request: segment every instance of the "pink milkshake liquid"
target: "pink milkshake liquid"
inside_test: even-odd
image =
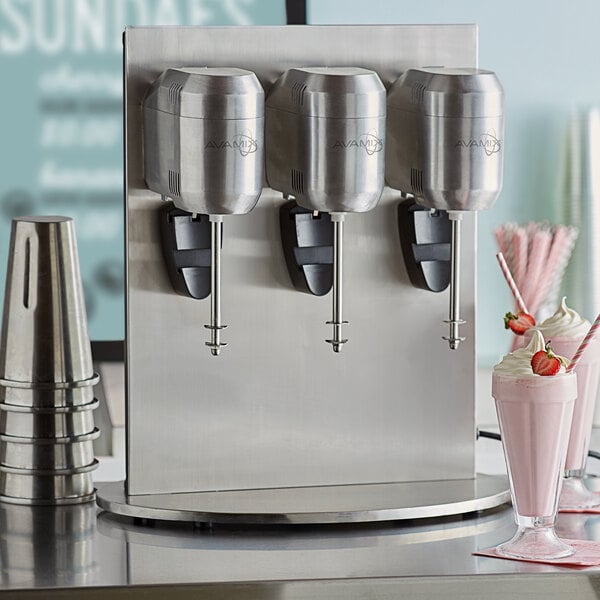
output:
[[[561,478],[564,468],[574,402],[577,394],[577,377],[573,374],[560,374],[553,376],[523,376],[504,373],[493,373],[492,394],[495,400],[510,483],[511,495],[518,530],[514,538],[498,547],[497,552],[510,557],[553,559],[573,554],[573,548],[559,540],[554,531]]]

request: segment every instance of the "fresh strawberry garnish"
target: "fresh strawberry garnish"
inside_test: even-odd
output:
[[[516,315],[510,312],[507,312],[504,318],[504,324],[506,329],[510,329],[517,335],[522,335],[530,328],[535,325],[535,321],[534,317],[527,313],[521,311]]]
[[[551,344],[550,341],[545,344],[545,350],[540,350],[534,354],[531,360],[531,366],[534,373],[543,376],[549,376],[556,375],[559,371],[562,363],[561,359],[554,354],[551,348]]]

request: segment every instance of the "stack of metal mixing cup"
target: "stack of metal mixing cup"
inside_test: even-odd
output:
[[[0,501],[22,504],[71,504],[92,501],[95,496],[91,473],[97,466],[92,441],[100,435],[94,426],[93,411],[99,403],[94,399],[93,386],[98,380],[93,367],[73,220],[67,217],[24,217],[13,220],[12,225],[0,346]]]

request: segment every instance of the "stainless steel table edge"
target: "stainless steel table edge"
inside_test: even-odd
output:
[[[316,524],[369,522],[429,518],[461,514],[489,509],[511,501],[506,477],[477,474],[474,479],[447,481],[415,482],[291,488],[126,496],[123,482],[97,483],[97,503],[103,509],[114,514],[135,518],[184,522],[256,524]]]
[[[484,597],[489,600],[526,597],[530,599],[559,600],[574,598],[581,600],[596,600],[600,577],[597,573],[575,572],[563,572],[557,573],[531,574],[520,573],[490,574],[423,577],[356,578],[324,580],[199,583],[195,584],[117,585],[118,586],[24,589],[6,590],[7,597],[23,600],[31,598],[43,598],[47,600],[57,600],[65,598],[80,598],[84,596],[88,600],[142,598],[146,600],[177,600],[206,598],[212,600],[237,598],[248,600],[283,598],[290,600],[311,600],[325,598],[350,600],[368,598],[439,598],[446,600]]]

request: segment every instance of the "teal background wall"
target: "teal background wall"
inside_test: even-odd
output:
[[[122,111],[122,32],[126,25],[220,25],[285,24],[285,0],[0,0],[0,145],[0,290],[4,289],[10,222],[15,215],[62,214],[75,218],[91,339],[122,339],[124,334],[123,285]]]
[[[598,67],[600,59],[600,3],[596,0],[579,0],[572,2],[561,0],[505,0],[498,2],[475,0],[454,0],[447,2],[436,0],[308,0],[307,19],[310,24],[346,23],[478,23],[480,39],[480,66],[496,71],[504,86],[506,94],[505,170],[503,192],[492,210],[480,213],[479,222],[478,349],[480,365],[493,364],[509,347],[509,335],[502,329],[502,315],[513,305],[494,258],[496,248],[492,233],[494,225],[507,221],[550,220],[557,223],[557,205],[564,201],[562,175],[567,128],[572,110],[600,103],[600,77]],[[592,321],[596,315],[584,315]]]
[[[87,300],[91,334],[94,339],[117,339],[123,337],[122,243],[121,33],[125,25],[158,25],[281,24],[285,22],[284,0],[0,0],[0,73],[3,83],[0,97],[2,148],[0,167],[0,284],[3,288],[10,219],[20,214],[66,214],[75,217]],[[491,364],[508,348],[508,338],[501,326],[501,316],[512,303],[494,260],[493,226],[508,220],[556,220],[557,204],[561,201],[565,135],[572,110],[600,102],[600,78],[597,65],[600,55],[600,1],[586,0],[576,2],[535,0],[495,3],[478,0],[455,0],[445,3],[434,0],[308,0],[308,23],[478,23],[480,30],[480,65],[496,70],[505,87],[507,117],[504,189],[494,209],[480,215],[479,242],[479,363]]]

